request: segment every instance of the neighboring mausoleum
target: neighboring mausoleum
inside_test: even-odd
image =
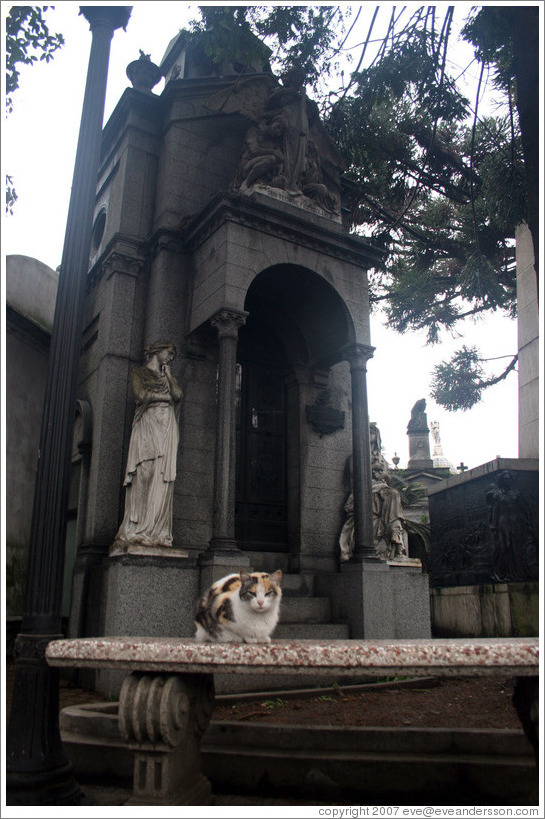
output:
[[[39,441],[47,373],[47,366],[58,279],[58,273],[36,259],[21,255],[8,255],[6,259],[6,406],[6,533],[5,574],[8,650],[21,624],[34,488],[37,468]]]

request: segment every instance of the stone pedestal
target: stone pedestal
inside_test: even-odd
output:
[[[229,574],[236,573],[241,570],[252,571],[249,558],[242,551],[236,552],[218,551],[216,552],[211,550],[203,553],[200,557],[198,562],[200,569],[200,592],[203,593],[217,580]]]
[[[406,564],[367,559],[362,562],[349,562],[343,565],[340,573],[317,579],[317,593],[329,593],[332,601],[333,619],[348,622],[351,639],[422,639],[431,637],[429,590],[428,578],[416,561]]]
[[[136,805],[204,805],[208,803],[211,792],[210,782],[201,774],[201,737],[209,724],[214,698],[214,686],[212,674],[178,675],[144,673],[131,673],[125,680],[121,690],[119,706],[119,726],[121,734],[134,754],[133,795],[127,804]]]
[[[194,615],[199,593],[199,571],[195,561],[184,557],[129,554],[110,558],[91,569],[87,616],[87,633],[113,636],[194,637]],[[110,670],[96,671],[95,685],[98,692],[107,697],[118,697],[124,673]]]

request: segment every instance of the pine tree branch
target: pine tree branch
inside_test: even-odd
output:
[[[518,361],[518,355],[515,355],[512,359],[510,363],[501,374],[493,378],[489,379],[483,379],[478,381],[477,384],[478,387],[483,389],[494,385],[505,379],[509,374],[515,367]],[[483,361],[493,360],[491,359],[480,359]]]

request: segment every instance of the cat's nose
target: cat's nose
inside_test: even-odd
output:
[[[259,607],[262,607],[264,605],[264,601],[263,600],[259,600],[258,603]]]

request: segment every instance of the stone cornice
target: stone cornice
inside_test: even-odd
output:
[[[6,303],[6,330],[12,333],[33,346],[45,353],[49,351],[51,336],[51,331],[40,325],[31,318],[10,305]]]
[[[104,276],[109,277],[115,272],[137,277],[143,269],[146,259],[142,252],[142,244],[116,234],[110,242],[105,250],[88,272],[87,279],[87,292],[95,287]]]
[[[160,136],[161,118],[159,109],[160,103],[160,97],[151,93],[143,92],[133,88],[127,88],[122,95],[103,129],[101,150],[100,173],[103,173],[103,169],[111,158],[128,127],[138,127],[143,130],[142,123],[137,126],[129,120],[132,111],[143,116],[149,127],[145,129],[151,136]]]
[[[328,219],[269,197],[265,194],[255,193],[249,196],[232,192],[223,192],[213,199],[211,203],[187,225],[182,235],[185,247],[192,254],[225,223],[232,222],[279,238],[362,267],[382,266],[385,256],[383,252],[371,246],[365,239],[346,232],[344,228]]]

